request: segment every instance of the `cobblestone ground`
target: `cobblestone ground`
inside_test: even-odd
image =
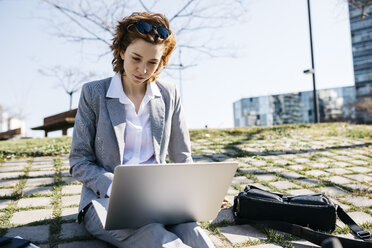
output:
[[[264,189],[289,194],[303,194],[318,192],[325,192],[337,203],[341,205],[360,225],[372,231],[372,144],[370,140],[332,137],[325,138],[302,135],[288,137],[273,137],[269,140],[249,139],[245,136],[234,136],[227,138],[207,139],[209,138],[196,139],[192,143],[194,162],[219,161],[239,161],[239,168],[227,193],[228,207],[221,210],[217,218],[210,223],[201,223],[217,247],[318,247],[308,242],[255,226],[234,224],[230,208],[232,204],[234,196],[248,184],[252,184]],[[4,162],[0,167],[0,220],[5,224],[1,228],[1,235],[14,236],[18,235],[31,240],[42,247],[111,247],[111,246],[90,236],[82,226],[75,222],[80,195],[81,184],[70,177],[67,156],[57,157],[40,157]],[[339,220],[338,227],[334,233],[338,235],[353,237]]]

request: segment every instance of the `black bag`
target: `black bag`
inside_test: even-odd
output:
[[[335,236],[317,231],[324,231],[331,232],[335,229],[337,216],[360,238],[365,241],[347,239],[337,237],[344,247],[372,247],[372,242],[370,233],[360,228],[340,206],[336,205],[323,193],[319,193],[304,195],[291,196],[268,192],[253,186],[245,186],[247,187],[234,198],[233,214],[236,224],[261,224],[270,228],[289,233],[314,243],[320,245],[323,240]]]
[[[28,240],[18,238],[8,237],[3,236],[1,237],[0,238],[0,247],[5,248],[19,248],[28,246],[31,242]]]

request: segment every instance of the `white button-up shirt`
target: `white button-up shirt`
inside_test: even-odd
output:
[[[149,83],[147,85],[146,92],[139,108],[138,113],[136,113],[134,104],[126,95],[123,89],[120,73],[117,73],[112,79],[106,96],[112,98],[118,98],[120,103],[122,103],[126,114],[126,128],[124,140],[125,145],[123,159],[123,164],[152,164],[156,163],[154,152],[152,137],[150,117],[150,108],[149,101],[156,96],[161,96],[160,91],[155,82]]]

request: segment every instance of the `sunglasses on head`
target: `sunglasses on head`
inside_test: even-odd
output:
[[[139,32],[140,32],[143,34],[148,34],[154,28],[157,32],[160,38],[165,39],[170,35],[170,30],[162,26],[156,26],[149,23],[145,21],[140,20],[135,22],[137,28]]]

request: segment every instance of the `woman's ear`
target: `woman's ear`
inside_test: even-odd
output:
[[[125,54],[125,52],[124,51],[120,51],[120,56],[122,60],[124,60]]]

